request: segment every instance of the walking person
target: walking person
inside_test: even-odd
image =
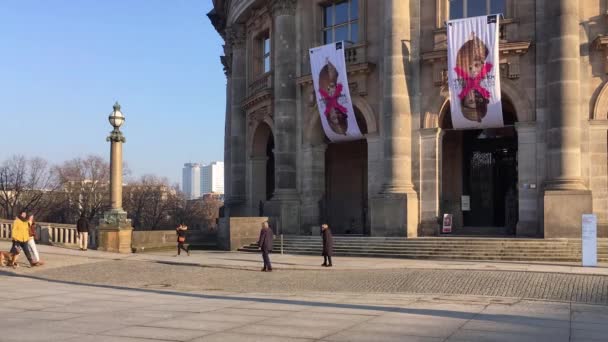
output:
[[[261,249],[264,263],[263,272],[272,272],[272,266],[269,258],[269,254],[272,250],[273,246],[273,232],[269,229],[269,225],[267,221],[262,223],[262,228],[260,232],[259,240],[258,241],[258,245]]]
[[[29,220],[28,218],[29,232],[29,236],[28,245],[32,253],[32,258],[34,262],[42,264],[40,260],[40,258],[35,241],[36,233],[36,224],[34,220],[34,215],[30,215]]]
[[[176,257],[180,255],[181,250],[183,250],[188,254],[186,255],[190,256],[189,247],[187,249],[184,244],[186,241],[186,232],[188,228],[185,224],[181,224],[176,228],[177,238],[177,253]]]
[[[323,249],[322,254],[324,257],[324,263],[320,266],[327,267],[331,267],[333,266],[331,258],[333,254],[333,237],[330,229],[329,228],[328,224],[322,224],[321,229],[322,227],[322,231]]]
[[[29,248],[28,243],[30,237],[29,230],[29,224],[27,214],[24,210],[14,221],[11,232],[11,236],[13,243],[11,250],[11,254],[14,255],[13,264],[16,264],[20,251],[24,252],[29,262],[32,267],[40,265],[38,262],[34,262]]]
[[[86,218],[84,213],[83,212],[77,222],[77,227],[79,243],[80,250],[85,251],[87,251],[88,247],[89,223],[88,219]]]

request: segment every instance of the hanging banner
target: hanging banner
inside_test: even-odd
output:
[[[490,15],[449,21],[447,25],[448,43],[448,76],[450,96],[450,105],[453,128],[458,129],[474,129],[498,127],[504,127],[501,100],[499,61],[499,15]]]
[[[344,41],[313,48],[309,50],[313,82],[319,111],[323,128],[326,135],[332,142],[350,141],[354,140],[363,139],[363,137],[357,123],[353,108],[347,79],[346,66],[344,51]]]

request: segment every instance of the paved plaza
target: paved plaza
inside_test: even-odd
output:
[[[22,266],[17,269],[0,268],[0,341],[311,341],[608,341],[607,267],[581,268],[575,265],[498,263],[349,258],[336,258],[337,266],[331,269],[321,269],[319,257],[274,255],[275,273],[259,273],[260,255],[220,252],[194,252],[192,256],[173,257],[169,252],[123,255],[93,251],[83,252],[57,247],[39,246],[47,265],[37,268]],[[0,250],[9,244],[0,241]]]

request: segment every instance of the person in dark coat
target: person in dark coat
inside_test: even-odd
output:
[[[77,227],[79,244],[80,250],[85,251],[88,249],[88,242],[89,226],[89,222],[86,217],[84,213],[81,213],[80,217],[77,222]]]
[[[333,266],[331,258],[333,254],[333,237],[328,225],[323,223],[321,227],[323,232],[321,232],[323,241],[323,249],[322,254],[324,257],[324,263],[321,265],[324,267],[331,267]]]
[[[183,250],[188,254],[186,255],[190,256],[189,245],[187,249],[184,244],[185,244],[186,240],[186,232],[188,228],[185,224],[181,223],[176,229],[177,239],[177,253],[176,257],[180,255],[181,250]]]
[[[269,228],[268,222],[263,222],[258,242],[258,246],[261,248],[264,263],[263,272],[272,272],[272,266],[269,258],[269,254],[272,250],[273,246],[273,232]]]

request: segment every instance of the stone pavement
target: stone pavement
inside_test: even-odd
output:
[[[463,260],[431,260],[409,259],[342,257],[334,257],[334,263],[339,270],[409,269],[476,270],[538,272],[573,274],[600,275],[608,275],[608,263],[599,263],[598,267],[581,267],[579,263],[543,263],[467,261]],[[91,250],[84,252],[75,249],[47,246],[37,246],[45,259],[51,258],[53,262],[45,265],[45,268],[81,264],[105,260],[119,260],[160,261],[170,263],[210,267],[258,270],[261,265],[261,255],[253,253],[245,253],[214,251],[194,251],[191,257],[184,256],[176,257],[174,251],[161,251],[136,254],[117,254]],[[299,270],[321,270],[322,257],[298,255],[282,255],[274,252],[271,256],[274,269]],[[10,243],[6,241],[0,241],[0,250],[10,250]],[[65,258],[73,255],[79,258]]]
[[[326,269],[319,267],[320,257],[273,255],[276,273],[259,273],[260,256],[256,254],[195,251],[192,256],[175,257],[167,252],[131,255],[121,255],[95,251],[88,252],[40,245],[41,256],[48,262],[42,267],[0,268],[0,341],[125,341],[498,341],[608,341],[608,275],[606,265],[596,268],[584,268],[569,264],[536,264],[349,258],[336,258],[337,267]],[[9,244],[0,241],[0,249],[5,250]]]
[[[608,317],[608,307],[604,306],[484,297],[380,294],[298,293],[271,295],[258,293],[236,294],[221,292],[205,293],[123,288],[118,286],[98,286],[80,285],[58,281],[45,281],[21,276],[2,277],[0,284],[0,312],[4,318],[0,320],[0,340],[4,342],[23,341],[71,341],[78,342],[101,341],[129,342],[146,341],[271,341],[508,341],[606,341],[608,330],[605,322]]]

